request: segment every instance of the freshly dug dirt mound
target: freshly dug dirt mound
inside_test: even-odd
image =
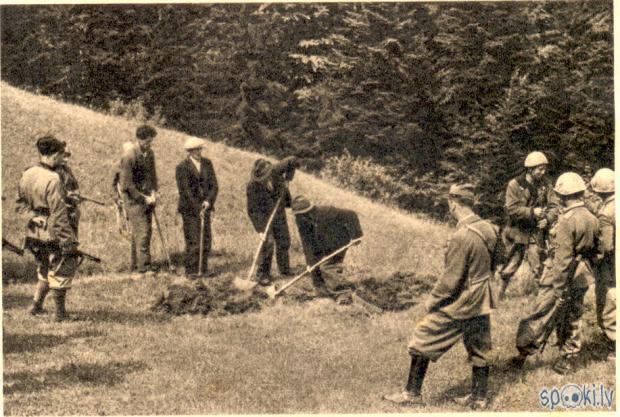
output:
[[[237,289],[232,283],[232,279],[215,279],[177,284],[170,284],[167,288],[157,299],[151,308],[156,311],[162,311],[173,315],[198,314],[219,316],[257,311],[270,304],[270,300],[262,287],[258,286],[252,290],[244,291]],[[357,284],[349,283],[345,286],[338,282],[333,289],[338,289],[343,286],[347,287],[366,303],[377,308],[376,312],[385,311],[400,311],[405,310],[420,302],[433,285],[436,278],[432,276],[418,276],[412,272],[396,272],[390,276],[384,277],[372,277],[364,279]],[[312,289],[312,285],[307,282],[297,286],[294,290],[282,295],[287,302],[300,303],[306,302],[316,298]],[[351,297],[341,296],[337,301],[341,304],[351,304]]]
[[[423,276],[418,276],[413,272],[407,272],[397,271],[388,277],[379,279],[373,278],[364,279],[357,285],[356,294],[365,301],[374,305],[386,311],[400,311],[405,310],[421,302],[425,296],[430,290],[437,278],[431,275]]]

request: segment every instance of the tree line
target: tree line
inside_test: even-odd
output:
[[[280,157],[293,154],[303,158],[307,170],[334,172],[346,184],[407,209],[442,217],[446,211],[437,198],[452,180],[473,182],[482,192],[480,211],[495,218],[501,216],[505,183],[519,171],[526,153],[540,149],[550,157],[552,175],[569,169],[582,173],[613,165],[613,1],[557,2],[255,4],[2,6],[2,78],[12,84],[103,110],[119,105],[140,103],[146,113],[162,115],[167,127]]]

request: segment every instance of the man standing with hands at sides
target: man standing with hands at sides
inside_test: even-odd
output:
[[[491,344],[490,312],[494,306],[490,283],[493,267],[493,260],[498,238],[498,232],[495,226],[477,216],[472,209],[475,198],[472,184],[451,185],[448,200],[450,214],[457,222],[456,231],[449,242],[445,256],[445,266],[443,276],[438,280],[425,303],[426,315],[417,323],[408,346],[411,362],[407,384],[403,392],[383,397],[388,401],[401,405],[424,406],[421,391],[429,361],[436,361],[462,338],[472,367],[472,378],[471,393],[465,396],[454,398],[455,402],[473,409],[485,409],[488,405],[487,390]]]
[[[151,276],[155,274],[151,267],[150,245],[152,232],[152,218],[157,199],[156,194],[158,189],[154,154],[151,148],[152,143],[157,133],[153,127],[146,125],[140,125],[136,131],[136,141],[129,146],[124,145],[120,168],[119,183],[129,222],[131,226],[131,271],[137,270],[143,276]]]
[[[185,273],[187,277],[193,277],[200,271],[207,276],[208,256],[211,249],[211,216],[218,193],[218,185],[212,162],[208,159],[202,156],[202,151],[205,141],[195,137],[191,137],[184,142],[184,148],[187,152],[187,158],[178,164],[176,168],[176,179],[179,195],[178,211],[182,217],[186,251],[185,256]],[[199,264],[202,259],[202,265]]]

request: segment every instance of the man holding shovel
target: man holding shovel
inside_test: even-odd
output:
[[[143,125],[136,129],[137,142],[123,148],[123,155],[121,160],[119,176],[119,184],[124,204],[131,227],[131,270],[137,269],[138,273],[144,276],[155,274],[151,269],[150,245],[152,232],[152,220],[156,202],[156,194],[158,186],[155,165],[155,160],[151,145],[157,133],[153,126]]]
[[[207,274],[208,266],[207,258],[211,248],[211,216],[218,193],[218,185],[212,162],[201,154],[205,141],[195,137],[191,137],[184,142],[184,148],[187,152],[187,157],[176,168],[176,179],[179,195],[178,211],[182,217],[186,251],[185,256],[185,274],[189,277],[199,276]]]
[[[271,264],[275,245],[276,257],[279,271],[282,276],[291,276],[289,256],[290,236],[284,207],[290,207],[291,197],[288,187],[288,182],[292,180],[298,164],[296,157],[288,157],[275,164],[261,158],[256,161],[251,173],[251,179],[246,188],[247,202],[247,212],[256,231],[261,234],[261,248],[255,261],[258,265],[257,274],[257,280],[262,285],[269,285],[271,281]]]
[[[299,232],[306,261],[308,266],[315,265],[318,261],[350,243],[354,240],[359,239],[364,235],[357,215],[354,211],[328,206],[315,206],[303,196],[297,196],[293,201],[291,206]],[[325,263],[327,267],[322,271],[319,266],[312,271],[312,278],[317,296],[330,297],[334,295],[325,284],[324,275],[330,267],[336,267],[342,264],[346,255],[346,249]]]

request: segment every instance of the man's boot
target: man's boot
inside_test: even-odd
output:
[[[384,400],[400,405],[419,406],[423,406],[424,404],[421,393],[422,387],[429,362],[428,358],[418,355],[412,355],[411,364],[406,389],[399,393],[383,396]]]
[[[552,369],[555,372],[561,375],[565,375],[574,371],[576,367],[576,359],[575,355],[570,354],[568,355],[563,355],[553,364]]]
[[[55,297],[55,302],[56,306],[55,317],[54,322],[60,322],[64,321],[68,318],[66,312],[65,307],[66,293],[67,289],[57,289],[53,290]]]
[[[516,356],[512,357],[509,362],[509,366],[514,369],[519,370],[521,370],[524,366],[528,356],[527,354],[523,352],[518,352],[520,353]]]
[[[483,410],[488,407],[489,401],[487,397],[488,383],[489,367],[474,367],[472,369],[472,376],[471,393],[466,395],[454,398],[453,401],[457,404],[471,408],[473,410]]]
[[[47,282],[39,280],[36,288],[32,306],[29,311],[32,316],[40,314],[44,312],[43,307],[44,302],[47,295],[49,291],[49,286]]]

